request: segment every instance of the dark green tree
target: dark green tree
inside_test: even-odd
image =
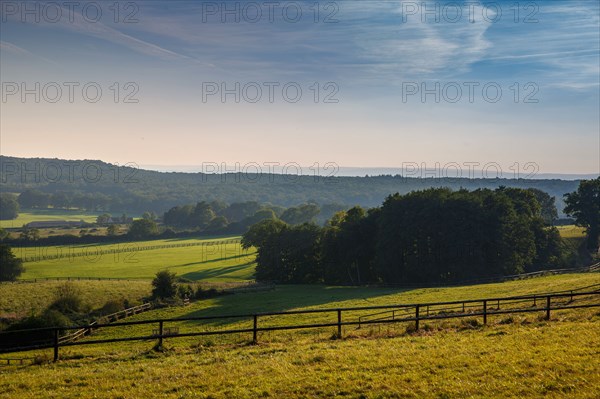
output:
[[[38,190],[25,190],[19,195],[18,200],[19,203],[22,208],[46,208],[50,204],[51,200],[51,196]]]
[[[544,221],[548,225],[552,225],[555,220],[558,219],[558,214],[556,206],[556,197],[550,196],[547,192],[534,188],[528,189],[535,197],[541,207],[540,211],[540,215]]]
[[[600,177],[592,180],[582,180],[579,185],[577,191],[565,195],[565,213],[570,216],[574,217],[577,224],[578,225],[586,228],[587,238],[587,248],[592,252],[596,252],[599,244],[600,228]]]
[[[319,214],[320,210],[317,204],[311,203],[309,204],[304,204],[297,207],[291,207],[284,211],[280,218],[285,222],[291,225],[294,225],[313,222],[315,217]]]
[[[5,244],[0,244],[0,281],[14,281],[24,272],[24,268],[21,259],[17,258],[12,252],[11,247]]]
[[[189,225],[190,227],[204,229],[210,222],[215,217],[215,213],[211,208],[209,204],[204,201],[201,201],[196,204],[193,211],[190,216]]]
[[[167,299],[175,297],[177,293],[176,273],[170,272],[168,270],[164,270],[156,273],[156,275],[152,282],[153,289],[152,290],[152,297],[154,298]]]
[[[107,213],[103,213],[96,218],[96,223],[100,225],[104,225],[110,222],[111,220],[111,215]]]
[[[131,238],[138,239],[147,238],[158,234],[158,227],[155,221],[145,219],[139,219],[132,222],[129,228],[128,234]]]
[[[107,235],[109,236],[113,236],[117,235],[118,229],[118,227],[114,224],[112,224],[107,227]]]
[[[2,193],[0,196],[0,220],[8,220],[17,219],[19,212],[19,204],[13,195]]]

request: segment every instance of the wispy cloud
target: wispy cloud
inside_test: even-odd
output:
[[[38,60],[54,65],[58,65],[57,63],[44,57],[35,54],[23,48],[11,43],[4,41],[0,41],[0,52],[10,53],[17,56],[21,56],[25,57],[29,59]]]

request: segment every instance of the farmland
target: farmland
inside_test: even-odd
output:
[[[58,281],[37,281],[39,282],[15,283],[0,283],[0,317],[24,317],[30,314],[36,314],[43,310],[53,301],[57,287],[65,282]],[[82,301],[94,309],[100,307],[110,300],[123,298],[134,304],[150,294],[150,282],[146,280],[112,280],[110,281],[75,281],[71,283],[81,292]],[[28,293],[36,293],[29,296]]]
[[[82,220],[89,223],[95,222],[97,217],[100,213],[83,212],[79,210],[69,210],[59,209],[55,210],[47,208],[49,209],[29,209],[19,213],[18,218],[11,220],[0,220],[0,228],[20,228],[29,223],[35,221],[59,221],[63,220],[70,221],[80,221]]]
[[[556,312],[549,323],[537,314],[511,317],[495,316],[488,325],[454,322],[428,326],[418,333],[405,333],[406,324],[368,331],[366,337],[358,338],[353,329],[345,328],[343,340],[331,340],[332,330],[262,334],[258,345],[247,346],[250,336],[222,342],[217,339],[169,339],[164,352],[151,351],[151,342],[85,346],[61,350],[62,360],[56,364],[4,368],[0,378],[0,397],[12,398],[96,396],[100,397],[147,398],[316,397],[384,398],[389,397],[576,397],[598,397],[600,382],[600,365],[597,360],[600,343],[600,314],[597,309]],[[138,315],[128,320],[141,320],[164,317],[225,314],[275,310],[306,309],[433,301],[525,294],[574,288],[600,283],[600,273],[552,276],[504,283],[450,288],[406,290],[312,286],[280,286],[271,291],[231,295],[198,302],[186,307],[157,310]],[[93,337],[100,338],[138,333],[142,327],[131,326],[119,333],[100,330]]]
[[[32,262],[25,262],[25,272],[20,278],[31,279],[53,277],[134,278],[152,278],[157,271],[166,269],[176,272],[178,276],[192,280],[217,281],[245,281],[251,279],[254,268],[254,256],[252,251],[243,251],[239,243],[222,242],[236,237],[209,239],[172,239],[113,244],[33,247],[14,248],[14,253],[20,258],[62,256],[56,259],[49,259]],[[168,248],[144,249],[151,246],[168,246]],[[210,244],[216,241],[215,245],[197,245],[200,244]]]

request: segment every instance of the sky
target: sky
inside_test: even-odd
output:
[[[121,164],[185,166],[216,165],[218,171],[243,170],[246,165],[281,168],[286,165],[397,168],[417,166],[423,170],[450,167],[485,169],[489,164],[502,169],[506,177],[519,173],[600,173],[600,4],[597,0],[495,1],[284,1],[68,1],[34,2],[1,0],[0,5],[0,76],[2,84],[0,155],[102,160]]]

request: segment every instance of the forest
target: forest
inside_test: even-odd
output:
[[[445,187],[455,190],[495,189],[501,186],[520,188],[537,188],[556,198],[556,206],[561,217],[564,206],[562,195],[576,189],[579,181],[500,178],[485,179],[479,178],[422,178],[390,175],[355,177],[317,176],[306,174],[276,174],[228,173],[222,174],[159,172],[140,169],[133,164],[116,165],[94,160],[71,161],[59,159],[0,157],[0,177],[3,193],[24,194],[20,201],[21,208],[38,208],[79,209],[97,212],[140,214],[147,211],[161,214],[176,206],[204,201],[221,201],[229,204],[251,201],[281,207],[288,207],[306,203],[313,203],[334,208],[342,206],[348,208],[353,206],[372,207],[377,206],[391,193],[407,194],[411,191]]]
[[[558,230],[546,220],[535,190],[501,187],[494,190],[485,189],[452,191],[446,188],[417,191],[407,194],[396,194],[388,196],[381,206],[366,210],[359,206],[336,213],[324,227],[309,223],[291,225],[280,220],[265,220],[253,226],[243,235],[242,246],[257,248],[256,280],[286,283],[365,284],[374,283],[397,284],[420,284],[447,283],[563,267],[568,263],[568,253],[564,250]]]

